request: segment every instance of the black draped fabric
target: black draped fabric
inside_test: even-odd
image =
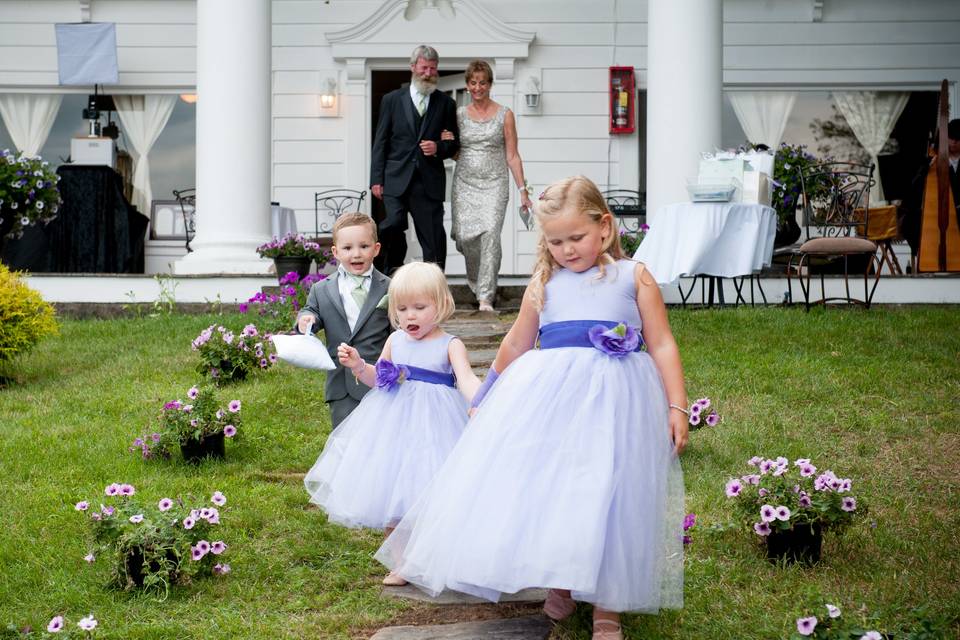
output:
[[[123,196],[121,176],[108,166],[63,165],[56,169],[61,178],[58,186],[63,201],[57,218],[45,228],[49,249],[49,271],[54,272],[129,273],[142,273],[144,264],[144,235],[148,219],[127,202]]]

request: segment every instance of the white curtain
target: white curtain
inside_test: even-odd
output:
[[[148,155],[153,145],[169,119],[176,101],[176,96],[164,95],[147,95],[143,96],[114,96],[114,100],[125,134],[137,156],[132,180],[133,194],[131,203],[142,213],[149,215],[152,198],[152,193]]]
[[[62,102],[62,94],[2,94],[0,98],[0,114],[14,144],[20,152],[28,156],[36,156],[47,139]]]
[[[768,91],[746,92],[735,91],[728,94],[735,113],[749,141],[754,144],[764,143],[774,151],[779,147],[784,130],[797,98],[797,92],[778,92]]]
[[[864,91],[862,92],[834,92],[832,96],[835,103],[860,143],[869,154],[874,167],[875,184],[870,193],[870,204],[884,204],[885,201],[879,177],[878,154],[886,143],[909,98],[909,92],[886,92]]]

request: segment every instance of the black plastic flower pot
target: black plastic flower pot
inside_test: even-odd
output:
[[[145,578],[144,567],[144,557],[142,547],[133,547],[126,555],[124,559],[126,573],[128,581],[128,587],[143,588]],[[177,578],[177,558],[175,554],[172,550],[167,550],[166,557],[171,564],[172,568],[168,577],[173,582]],[[160,571],[162,567],[158,561],[151,561],[148,568],[150,573],[156,573]]]
[[[768,560],[775,562],[783,560],[789,563],[795,563],[807,565],[815,564],[820,560],[822,543],[822,530],[819,524],[807,525],[796,525],[792,530],[780,530],[774,529],[766,538]]]
[[[197,464],[207,458],[225,459],[225,437],[223,432],[207,436],[198,440],[192,439],[180,444],[180,449],[186,463]]]
[[[279,256],[274,258],[274,262],[278,281],[282,279],[289,272],[296,272],[301,279],[309,274],[313,258],[300,256]]]

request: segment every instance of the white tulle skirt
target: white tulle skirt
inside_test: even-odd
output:
[[[305,477],[304,483],[312,502],[323,508],[331,521],[350,527],[384,528],[396,524],[419,497],[460,437],[467,420],[467,405],[459,391],[447,386],[408,380],[392,391],[371,390],[356,409],[330,435],[320,456]]]
[[[682,606],[683,577],[682,522],[684,514],[682,473],[668,431],[667,402],[660,377],[650,356],[640,352],[616,360],[594,349],[573,347],[528,352],[511,365],[498,381],[431,484],[376,554],[376,559],[432,595],[450,589],[497,601],[500,595],[532,587],[570,589],[574,597],[612,611],[653,612]]]

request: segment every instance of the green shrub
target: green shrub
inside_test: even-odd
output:
[[[43,300],[39,293],[29,288],[23,281],[18,273],[12,272],[5,266],[0,263],[0,363],[11,360],[22,353],[26,352],[44,337],[58,334],[58,327],[52,306]]]

